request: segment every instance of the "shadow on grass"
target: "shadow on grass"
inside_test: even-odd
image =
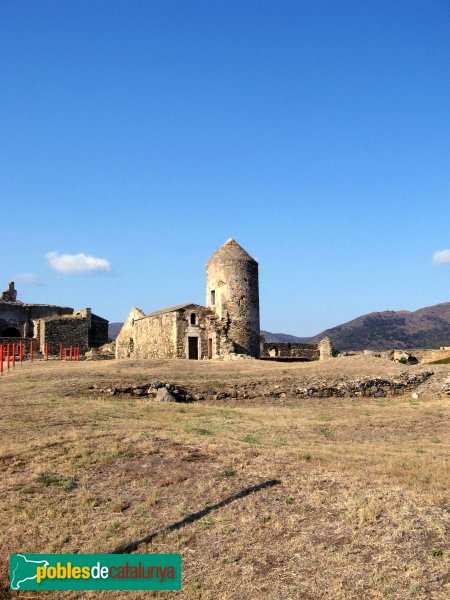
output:
[[[153,539],[159,535],[177,530],[189,524],[201,519],[212,512],[224,507],[233,502],[260,491],[264,489],[278,485],[282,482],[276,479],[272,479],[244,489],[237,493],[222,500],[214,505],[208,506],[202,510],[195,513],[192,513],[183,519],[164,528],[158,531],[153,532],[144,537],[126,544],[122,545],[111,551],[114,554],[131,553],[137,549],[142,543],[150,543]]]

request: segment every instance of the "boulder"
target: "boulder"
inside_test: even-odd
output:
[[[157,400],[165,402],[176,402],[177,400],[173,394],[166,388],[162,387],[157,390],[157,392],[155,398]]]

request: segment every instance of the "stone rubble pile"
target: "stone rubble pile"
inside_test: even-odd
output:
[[[448,376],[445,380],[443,385],[442,388],[442,392],[449,396],[450,396],[450,376]]]
[[[113,341],[97,348],[92,348],[85,353],[85,360],[96,360],[115,359],[115,342]]]
[[[95,385],[90,386],[89,390],[99,393],[107,393],[113,396],[127,394],[138,397],[149,397],[160,401],[173,402],[192,402],[195,398],[189,394],[186,390],[178,386],[168,383],[164,383],[158,380],[145,384],[133,386],[107,388],[99,388]]]

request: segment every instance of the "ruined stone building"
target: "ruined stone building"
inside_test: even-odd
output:
[[[181,304],[146,314],[138,308],[132,308],[116,340],[116,358],[178,358],[201,359],[251,357],[258,358],[260,354],[260,328],[259,305],[258,264],[234,239],[230,239],[209,258],[206,268],[206,306],[190,303]]]
[[[28,304],[17,300],[17,292],[14,287],[14,283],[10,282],[7,290],[0,295],[0,343],[12,343],[22,340],[27,350],[31,340],[35,340],[35,350],[43,352],[47,342],[51,354],[59,353],[59,344],[62,343],[64,347],[77,346],[84,352],[90,347],[98,347],[108,341],[108,321],[92,313],[91,308],[86,308],[76,311],[72,308],[47,304]]]

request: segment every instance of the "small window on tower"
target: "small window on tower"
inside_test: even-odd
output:
[[[212,290],[211,293],[211,305],[215,305],[215,290]]]
[[[196,325],[197,323],[197,318],[195,313],[191,313],[190,318],[190,324],[192,325]]]

